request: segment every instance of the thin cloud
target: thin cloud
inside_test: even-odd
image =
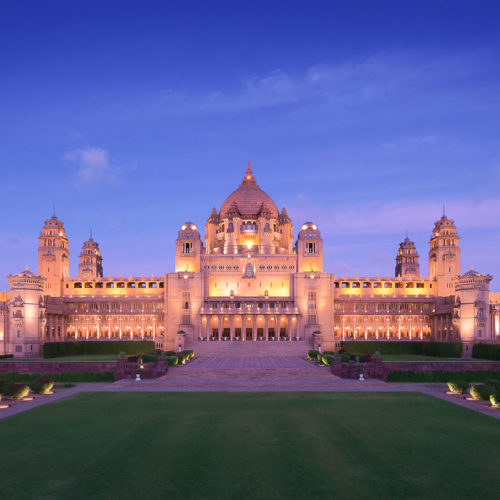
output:
[[[287,208],[293,218],[296,222],[312,218],[324,235],[355,235],[403,233],[405,231],[431,231],[434,222],[440,218],[442,214],[443,207],[436,202],[397,200],[389,202],[375,202],[352,204],[347,207],[343,206],[335,206],[327,208],[317,205],[298,205]],[[458,228],[483,228],[500,227],[500,199],[488,199],[476,202],[472,201],[454,201],[446,205],[446,215],[455,221]]]
[[[125,167],[114,164],[110,161],[110,157],[108,151],[99,147],[87,146],[87,147],[70,151],[64,154],[64,160],[76,166],[76,178],[79,183],[88,186],[102,184],[113,184],[117,183]]]

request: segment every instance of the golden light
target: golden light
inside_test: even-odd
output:
[[[188,279],[188,275],[184,275],[184,279],[187,280]]]
[[[186,228],[186,225],[184,225],[180,228],[183,230],[187,229]]]
[[[247,248],[250,249],[251,249],[253,245],[251,244],[253,243],[247,242],[246,245]]]
[[[313,230],[317,230],[317,226],[314,224],[313,223],[312,228]]]
[[[308,226],[307,225],[303,225],[301,229],[304,230],[306,230]]]
[[[197,229],[196,225],[192,225],[191,229],[193,230],[197,230]]]

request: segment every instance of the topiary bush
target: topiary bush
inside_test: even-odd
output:
[[[0,393],[3,394],[5,388],[12,383],[10,380],[6,379],[0,379]]]
[[[11,383],[4,388],[3,395],[8,398],[14,400],[19,401],[25,398],[29,394],[30,388],[28,385],[23,384]]]
[[[465,381],[451,381],[447,383],[450,392],[451,392],[455,394],[465,394],[467,391],[469,387],[469,383]]]
[[[329,366],[331,365],[331,361],[333,356],[329,354],[323,354],[321,358],[322,363],[327,366]]]
[[[32,391],[36,394],[46,394],[50,392],[54,385],[54,381],[49,379],[40,379],[33,381],[30,385]]]
[[[475,400],[488,401],[490,400],[490,396],[496,392],[495,389],[490,386],[484,384],[473,386],[470,389],[470,393],[471,397]]]
[[[498,379],[487,379],[489,380],[485,380],[485,384],[490,386],[494,388],[497,392],[500,392],[500,380]]]
[[[157,362],[158,360],[158,355],[156,354],[146,354],[142,356],[142,360],[144,363],[148,363]]]
[[[500,408],[500,392],[496,392],[490,395],[490,400],[491,406],[495,407],[496,408]]]
[[[307,353],[307,359],[312,360],[317,360],[318,358],[319,351],[317,350],[308,350]]]
[[[168,366],[176,366],[178,363],[178,357],[176,356],[168,356]]]

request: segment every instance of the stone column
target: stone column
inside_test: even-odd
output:
[[[267,313],[265,316],[265,321],[264,336],[267,340],[269,333],[269,316]]]
[[[100,318],[98,317],[96,318],[97,324],[97,339],[101,338],[100,337]]]
[[[252,340],[255,341],[257,340],[257,315],[252,315]]]
[[[232,313],[229,317],[230,321],[230,340],[233,341],[234,339],[234,317]]]

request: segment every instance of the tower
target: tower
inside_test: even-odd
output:
[[[472,346],[475,341],[489,341],[494,340],[494,334],[492,328],[489,294],[489,283],[492,279],[492,275],[486,275],[473,270],[471,266],[470,271],[454,277],[455,303],[453,317],[453,321],[460,335],[460,339],[464,345],[463,355],[468,357],[472,356]]]
[[[429,262],[429,278],[437,282],[437,295],[442,296],[452,295],[454,292],[454,285],[452,278],[460,274],[460,256],[459,237],[453,220],[449,219],[444,215],[436,222],[430,239]]]
[[[416,278],[420,277],[419,260],[419,256],[416,250],[415,243],[407,237],[400,244],[396,257],[395,277],[411,278]]]
[[[298,261],[297,272],[305,272],[312,271],[323,272],[323,242],[321,238],[321,234],[315,224],[311,222],[307,222],[302,225],[301,231],[299,232],[296,244],[296,250]]]
[[[42,341],[44,324],[45,324],[43,295],[46,278],[35,274],[27,269],[17,274],[7,276],[10,286],[10,294],[9,331],[5,350],[17,357],[40,357],[40,348]]]
[[[44,291],[45,295],[58,296],[62,295],[62,280],[69,277],[69,241],[66,235],[63,222],[57,219],[55,214],[48,220],[46,220],[39,237],[38,260],[38,274],[46,278],[44,285]]]
[[[100,252],[98,243],[91,237],[84,243],[79,257],[80,259],[78,277],[80,279],[92,279],[103,276],[102,256]]]
[[[178,233],[178,237],[175,244],[175,259],[176,257],[175,268],[176,272],[200,272],[201,262],[201,254],[203,248],[199,232],[195,224],[191,222],[185,222]]]

